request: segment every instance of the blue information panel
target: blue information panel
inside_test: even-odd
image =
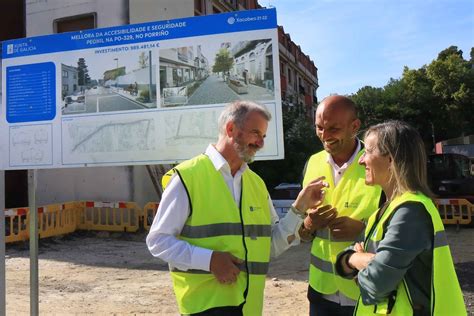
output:
[[[9,123],[26,122],[51,120],[55,117],[56,111],[55,93],[56,89],[55,70],[55,65],[51,62],[40,63],[16,66],[6,67],[6,80],[7,84],[6,95],[6,118]]]

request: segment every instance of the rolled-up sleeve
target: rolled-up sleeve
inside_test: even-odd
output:
[[[361,270],[358,274],[358,281],[361,292],[361,297],[364,304],[376,304],[388,296],[391,292],[395,290],[404,277],[407,271],[412,265],[417,256],[424,251],[431,248],[433,235],[432,223],[428,213],[422,203],[410,202],[401,205],[395,212],[387,227],[385,237],[380,242],[375,256],[365,269]]]

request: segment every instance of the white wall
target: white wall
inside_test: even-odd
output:
[[[83,14],[96,13],[97,17],[97,28],[122,25],[128,23],[128,11],[127,0],[35,0],[26,1],[26,35],[27,37],[54,33],[54,20]]]
[[[131,200],[131,189],[132,171],[131,167],[123,166],[125,167],[99,167],[64,169],[47,169],[38,171],[37,202],[40,205],[80,200],[113,201],[127,201]]]
[[[62,169],[47,169],[38,171],[37,188],[37,204],[42,205],[84,200],[97,201],[130,201],[137,202],[140,207],[143,207],[147,202],[158,201],[158,196],[155,191],[145,166],[123,166],[121,167],[97,167]]]
[[[129,0],[130,6],[130,23],[137,23],[173,19],[194,16],[194,1],[190,0]]]

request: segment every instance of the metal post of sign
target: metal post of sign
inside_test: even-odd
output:
[[[6,312],[6,286],[5,279],[6,275],[5,270],[5,264],[6,260],[5,251],[5,216],[4,212],[5,206],[5,171],[0,169],[0,316],[5,316]]]
[[[36,175],[37,177],[37,169],[33,170],[28,170],[28,193],[29,217],[30,223],[29,227],[30,265],[30,315],[35,316],[39,314],[39,303],[38,305],[39,297],[38,274],[38,212],[36,206],[36,202],[35,198],[37,182]]]

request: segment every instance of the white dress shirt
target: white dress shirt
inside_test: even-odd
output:
[[[356,149],[352,155],[349,160],[339,167],[334,161],[331,155],[328,155],[327,161],[331,167],[333,174],[334,186],[336,187],[339,182],[343,176],[344,173],[347,169],[352,163],[358,163],[358,161],[354,161],[357,155],[361,149],[361,142],[357,138],[357,145]],[[323,298],[330,301],[335,302],[343,306],[355,306],[355,301],[347,297],[339,291],[333,294],[327,295],[323,294]]]
[[[175,174],[169,182],[160,202],[157,213],[146,239],[147,246],[151,254],[169,263],[170,267],[185,271],[189,269],[196,269],[210,271],[210,263],[212,250],[192,245],[186,241],[180,240],[176,237],[180,234],[189,215],[190,210],[188,196],[179,176]],[[298,245],[300,241],[298,232],[303,220],[292,212],[288,212],[286,216],[280,220],[274,208],[270,196],[268,199],[272,221],[271,256],[276,257],[291,246]],[[240,209],[241,181],[243,172],[249,167],[244,163],[234,176],[232,176],[229,164],[213,145],[208,145],[205,154],[209,157],[217,171],[221,173],[232,195],[236,204]],[[296,237],[290,245],[288,242],[288,237],[293,235]]]

